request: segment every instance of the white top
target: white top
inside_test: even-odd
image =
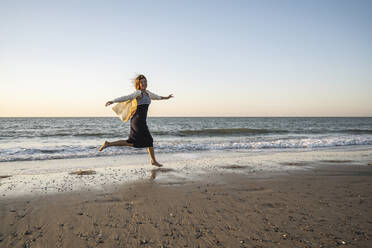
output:
[[[149,96],[147,96],[149,95],[144,93],[143,92],[142,97],[137,98],[137,105],[144,105],[149,104],[147,105],[151,104],[151,100]]]
[[[129,95],[118,97],[111,101],[115,103],[119,102],[123,102],[135,99],[141,95],[142,91],[140,90],[136,90],[135,92]],[[161,96],[159,96],[153,93],[148,90],[146,90],[146,92],[149,96],[151,100],[161,100]]]

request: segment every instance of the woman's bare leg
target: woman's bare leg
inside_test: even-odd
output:
[[[133,147],[133,144],[129,143],[125,140],[120,140],[112,142],[105,141],[103,145],[99,148],[99,151],[101,151],[108,147],[113,146],[128,146]]]
[[[164,166],[163,165],[157,162],[155,158],[154,149],[153,147],[148,147],[148,151],[150,155],[151,160],[151,164],[158,167]]]

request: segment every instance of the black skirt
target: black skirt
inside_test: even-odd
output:
[[[146,121],[149,104],[145,104],[143,105],[138,105],[135,114],[132,116],[130,124],[130,134],[128,139],[127,142],[133,144],[133,147],[140,148],[149,147],[153,147],[153,139],[149,131]]]

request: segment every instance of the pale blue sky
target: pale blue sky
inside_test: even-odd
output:
[[[173,93],[176,97],[168,101],[153,102],[150,111],[151,116],[372,116],[372,1],[177,1],[0,1],[0,116],[114,116],[112,109],[103,107],[106,101],[133,92],[130,80],[139,72],[147,76],[150,90],[163,96]]]

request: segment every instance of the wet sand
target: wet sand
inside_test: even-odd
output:
[[[106,192],[75,192],[52,195],[15,198],[0,198],[0,247],[338,247],[372,247],[372,166],[349,166],[336,164],[325,167],[320,166],[308,171],[287,172],[280,175],[273,173],[248,176],[237,173],[211,175],[202,182],[198,181],[174,181],[158,180],[157,176],[168,171],[154,170],[149,180],[123,185]]]

